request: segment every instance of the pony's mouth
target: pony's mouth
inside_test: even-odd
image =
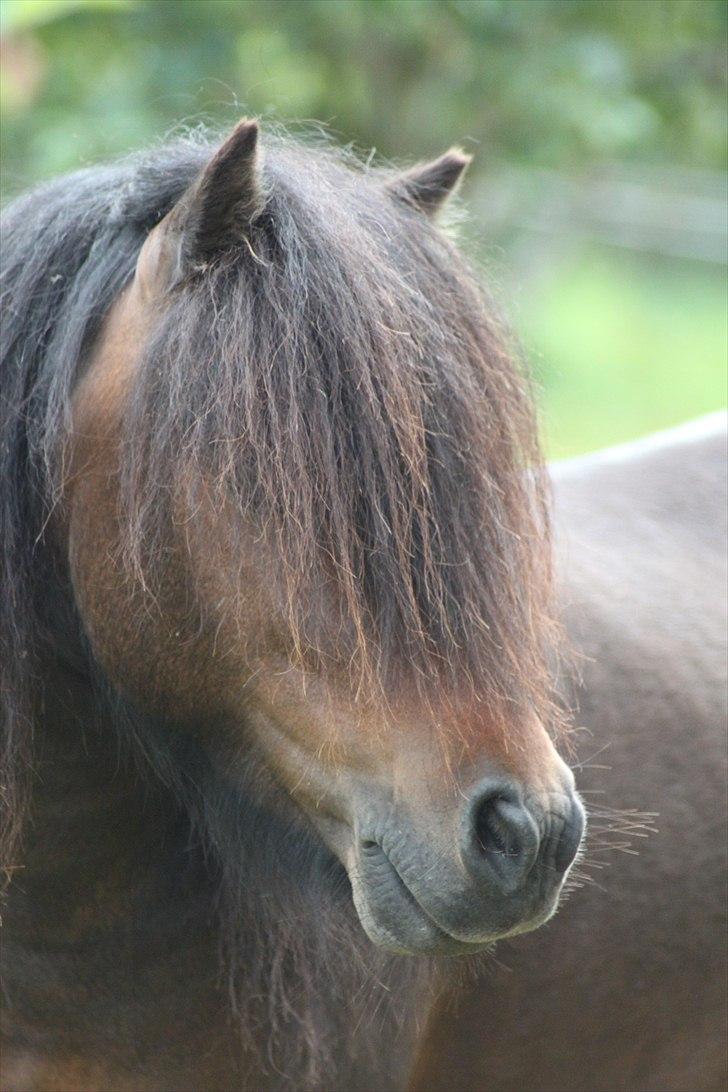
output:
[[[522,905],[520,913],[514,908],[507,922],[499,913],[498,920],[470,940],[457,936],[455,927],[450,931],[440,915],[437,920],[409,885],[384,848],[376,841],[365,840],[359,844],[356,867],[350,870],[350,876],[354,903],[363,928],[371,940],[379,946],[404,954],[426,954],[471,955],[489,948],[498,940],[538,928],[552,916],[558,906],[558,888],[530,903],[529,912]]]
[[[410,889],[382,847],[375,841],[363,841],[359,851],[359,866],[351,879],[355,906],[365,932],[373,942],[388,949],[407,954],[427,953],[472,954],[489,946],[493,940],[472,943],[456,938],[435,922]]]

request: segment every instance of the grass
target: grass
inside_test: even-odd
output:
[[[727,400],[728,304],[725,271],[722,267],[595,247],[580,253],[528,288],[528,304],[523,300],[515,321],[542,387],[542,412],[548,454],[559,458],[627,440],[725,406]]]

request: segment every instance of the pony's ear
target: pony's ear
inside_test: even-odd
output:
[[[196,266],[205,264],[216,256],[246,239],[252,222],[260,212],[264,203],[260,174],[260,160],[258,148],[258,123],[254,120],[242,119],[196,179],[172,209],[150,234],[142,249],[137,266],[137,274],[144,288],[152,293],[167,290]]]
[[[258,126],[256,120],[242,119],[181,200],[171,216],[176,219],[184,237],[184,247],[191,260],[205,261],[246,238],[251,224],[262,208],[263,200],[259,173]]]
[[[393,196],[410,204],[429,216],[435,216],[455,190],[472,158],[457,148],[453,148],[433,161],[417,165],[388,181],[387,188]]]

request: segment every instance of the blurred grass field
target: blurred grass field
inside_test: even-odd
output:
[[[514,319],[541,388],[543,422],[548,453],[553,457],[564,457],[630,439],[727,405],[728,315],[726,280],[722,267],[636,254],[604,247],[587,249],[572,262],[562,266],[526,300],[520,300]]]

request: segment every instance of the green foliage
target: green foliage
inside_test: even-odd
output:
[[[323,118],[347,138],[391,156],[424,154],[463,138],[483,149],[483,161],[517,160],[565,169],[604,158],[723,167],[725,160],[724,120],[726,4],[718,0],[362,0],[3,0],[1,7],[6,67],[2,143],[11,185],[130,149],[157,137],[181,118],[228,121],[242,110],[284,117]]]
[[[0,30],[4,33],[16,33],[52,21],[73,11],[88,11],[128,7],[137,0],[3,0],[0,10]]]
[[[38,179],[134,149],[159,139],[177,127],[209,122],[224,128],[248,111],[272,120],[321,119],[338,138],[392,159],[439,153],[452,142],[461,142],[477,156],[468,183],[470,196],[486,191],[488,179],[511,170],[549,169],[574,178],[614,166],[657,173],[681,168],[722,173],[726,165],[725,51],[728,8],[723,0],[0,0],[0,29],[3,63],[0,79],[0,146],[4,200]],[[537,285],[516,321],[542,370],[554,450],[573,451],[663,425],[724,401],[725,297],[720,270],[658,257],[637,261],[621,251],[579,252],[564,262],[555,244],[549,283]],[[528,248],[528,240],[492,226],[491,242],[505,247],[506,267],[513,247]]]

